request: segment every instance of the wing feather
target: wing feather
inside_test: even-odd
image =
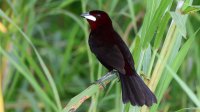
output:
[[[91,49],[92,51],[96,56],[101,63],[109,69],[113,69],[113,68],[117,70],[121,73],[125,73],[124,67],[125,65],[124,59],[122,54],[119,48],[115,45],[111,46],[108,46],[94,47]]]

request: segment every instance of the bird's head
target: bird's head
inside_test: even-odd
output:
[[[95,10],[85,13],[81,14],[82,17],[86,18],[89,24],[90,24],[90,28],[93,30],[97,28],[104,27],[112,27],[112,22],[107,13],[103,11]]]

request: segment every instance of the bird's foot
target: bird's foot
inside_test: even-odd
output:
[[[120,79],[119,74],[116,70],[115,73],[117,77],[116,81],[117,79],[117,82],[120,82]]]
[[[101,78],[92,83],[93,84],[97,84],[104,88],[105,90],[106,87],[105,82],[104,84],[106,77],[107,79],[107,74],[105,75]]]
[[[94,84],[98,84],[104,88],[105,89],[106,88],[106,84],[108,81],[110,77],[112,77],[113,74],[117,74],[117,78],[118,77],[118,73],[117,70],[113,70],[109,72],[98,80],[93,83]]]
[[[97,84],[104,88],[105,90],[106,86],[105,84],[104,84],[102,79],[100,79],[96,81],[95,84]]]

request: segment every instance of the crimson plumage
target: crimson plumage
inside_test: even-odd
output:
[[[86,18],[90,26],[91,30],[89,37],[89,45],[91,50],[95,55],[97,58],[101,63],[103,65],[110,71],[114,69],[118,71],[121,84],[122,92],[122,99],[124,103],[130,102],[132,105],[136,105],[140,106],[144,105],[151,106],[152,104],[157,102],[155,95],[150,90],[139,76],[136,71],[134,65],[134,61],[130,52],[127,46],[116,31],[114,29],[112,25],[112,22],[110,18],[106,12],[97,10],[96,10],[86,13],[82,14],[83,17]]]

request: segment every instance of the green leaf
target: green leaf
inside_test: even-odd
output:
[[[168,23],[170,18],[170,14],[168,13],[166,13],[163,17],[158,27],[157,33],[155,38],[154,47],[152,48],[157,49],[160,47],[162,39],[164,38],[164,34]]]
[[[23,36],[31,46],[33,49],[36,55],[43,70],[49,82],[51,87],[54,94],[54,97],[57,104],[58,109],[61,110],[62,108],[58,92],[56,86],[52,77],[52,76],[47,68],[47,67],[41,57],[35,46],[33,44],[29,37],[12,21],[6,14],[5,16],[5,14],[0,8],[0,16],[1,16],[13,25],[15,26],[15,27]]]
[[[142,39],[141,40],[143,48],[147,48],[148,47],[148,43],[152,40],[155,32],[159,24],[160,18],[165,14],[167,9],[170,7],[171,7],[171,5],[172,1],[170,0],[162,0],[159,7],[158,8],[155,13],[152,19],[152,21],[148,21],[151,23],[147,26],[149,27],[146,27],[146,31],[142,33],[142,37],[141,35]]]
[[[193,34],[183,45],[177,55],[175,59],[173,59],[173,62],[167,65],[165,65],[165,67],[170,65],[174,72],[178,72],[177,71],[181,65],[189,50],[189,49],[193,42],[197,33],[200,30],[197,30],[195,34],[194,32],[194,36]],[[162,76],[164,77],[159,81],[163,83],[159,83],[162,84],[158,86],[160,87],[158,88],[156,93],[160,93],[156,96],[160,98],[160,96],[161,98],[163,94],[167,87],[171,81],[172,80],[172,76],[168,75],[168,73],[166,73]],[[160,104],[156,104],[156,106],[155,104],[151,110],[151,112],[155,111],[157,107]],[[160,57],[157,53],[158,59],[160,59]]]
[[[200,100],[198,98],[193,92],[187,85],[184,81],[180,79],[180,77],[176,74],[177,73],[173,71],[172,68],[170,68],[167,64],[166,67],[167,69],[173,77],[185,92],[196,105],[196,106],[200,107]]]
[[[194,41],[196,35],[200,29],[200,27],[194,34],[194,35],[190,37],[187,41],[182,47],[174,61],[173,65],[172,63],[173,67],[172,68],[177,71],[184,59],[187,54],[187,53],[189,50],[190,46],[191,46],[193,41]]]
[[[42,89],[39,85],[38,83],[33,76],[27,69],[24,64],[18,61],[16,61],[16,59],[12,57],[4,50],[3,50],[1,46],[0,47],[0,54],[1,52],[4,56],[8,58],[11,64],[15,66],[18,71],[25,77],[35,90],[40,98],[46,103],[52,107],[56,112],[57,110],[57,109],[55,105],[54,104],[47,95]]]
[[[178,28],[180,33],[181,33],[182,36],[186,38],[186,29],[185,18],[188,16],[184,15],[179,14],[181,13],[174,12],[170,12],[170,13],[172,17],[172,18],[176,24]]]
[[[101,86],[106,86],[106,84],[107,84],[111,81],[117,78],[117,76],[118,72],[117,72],[113,70],[114,71],[109,72],[105,75],[99,79],[97,83],[101,83],[99,84],[93,84],[79,94],[71,99],[67,105],[66,105],[62,111],[63,112],[67,112],[76,111],[77,108],[87,99],[91,97],[96,93],[103,87]]]
[[[137,65],[135,65],[137,68],[140,56],[141,48],[140,41],[141,43],[141,39],[138,34],[135,39],[135,43],[133,43],[130,47],[130,51],[133,52],[134,50],[133,57],[136,62],[134,63]]]
[[[197,6],[193,5],[190,5],[185,3],[182,8],[181,11],[183,14],[195,13],[196,12],[200,10],[200,5],[195,5]]]
[[[144,54],[144,56],[142,66],[142,70],[146,76],[148,73],[148,69],[150,65],[152,53],[151,50],[151,46],[149,45]]]

